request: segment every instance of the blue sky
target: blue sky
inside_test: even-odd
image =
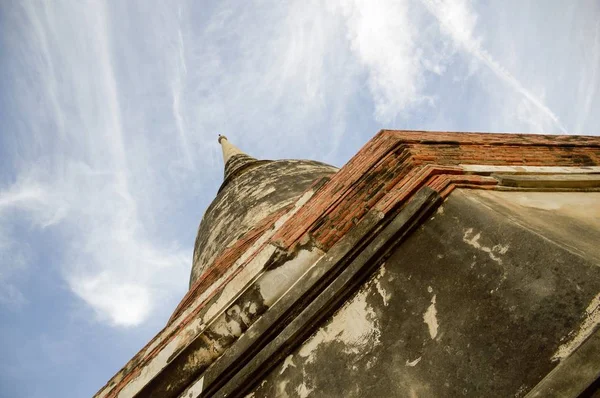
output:
[[[83,397],[92,395],[163,326],[187,288],[194,240],[199,221],[223,179],[217,133],[225,134],[238,146],[257,158],[308,158],[341,166],[381,128],[581,134],[600,134],[600,4],[597,0],[480,1],[400,0],[264,1],[25,1],[0,1],[0,397]]]

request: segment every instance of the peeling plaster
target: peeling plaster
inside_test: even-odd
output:
[[[290,366],[295,368],[296,366],[293,361],[293,355],[289,355],[289,356],[285,358],[284,362],[281,369],[279,373],[280,375]]]
[[[303,274],[313,266],[324,253],[320,250],[316,248],[312,248],[309,250],[303,249],[298,252],[297,256],[283,264],[279,267],[272,270],[266,271],[258,281],[261,294],[263,297],[265,305],[272,306],[276,300],[283,296],[286,291],[298,281]]]
[[[371,351],[374,346],[380,344],[380,339],[381,333],[376,315],[372,307],[367,302],[368,284],[350,301],[345,304],[333,317],[329,325],[321,328],[303,344],[298,354],[302,357],[307,358],[305,363],[311,363],[314,359],[315,352],[320,345],[336,341],[343,343],[344,347],[343,351],[347,354],[353,353],[355,354],[364,351]]]
[[[465,230],[463,237],[463,241],[471,246],[488,254],[490,258],[499,264],[502,264],[502,260],[500,256],[506,254],[509,248],[509,245],[505,245],[497,244],[490,248],[479,243],[481,237],[481,233],[478,233],[473,236],[472,237],[473,231],[472,227]]]
[[[298,394],[299,398],[307,398],[309,395],[313,390],[312,388],[308,388],[305,383],[303,383],[297,387],[296,391]]]
[[[571,332],[567,337],[574,336],[568,341],[560,346],[552,357],[552,361],[562,360],[570,355],[595,331],[600,323],[600,292],[591,301],[586,310],[585,314],[586,318],[580,326],[577,333]]]
[[[192,398],[197,397],[202,393],[203,389],[204,376],[202,376],[181,394],[180,393],[179,398]]]
[[[205,319],[210,320],[216,316],[233,300],[238,296],[260,271],[276,249],[273,245],[267,245],[255,258],[250,261],[237,276],[224,287],[217,301],[210,306],[204,317]],[[218,286],[222,280],[224,281],[234,270],[238,268],[237,263],[245,260],[243,257],[251,250],[248,250],[236,263],[236,265],[232,266],[224,276],[216,283],[212,286]],[[210,292],[204,292],[209,294]]]
[[[212,331],[217,333],[222,336],[234,336],[239,337],[242,333],[242,328],[238,321],[232,320],[227,321],[224,317],[219,317],[216,322],[215,321],[211,327]]]
[[[279,382],[277,386],[277,397],[280,398],[287,398],[289,397],[286,391],[286,388],[289,383],[289,380],[284,380],[280,382]]]
[[[190,371],[197,368],[203,364],[207,364],[212,362],[216,358],[221,355],[224,350],[221,346],[215,343],[209,349],[203,348],[199,349],[195,351],[190,355],[186,358],[186,362],[183,368],[184,371]]]
[[[437,335],[438,331],[438,321],[436,315],[437,315],[437,311],[435,307],[436,301],[436,295],[434,294],[431,299],[431,304],[423,315],[424,323],[426,323],[428,327],[429,332],[431,339],[435,339]],[[428,288],[428,292],[432,293],[433,290],[430,285]]]
[[[383,301],[384,306],[388,306],[392,295],[384,289],[381,283],[381,280],[386,273],[385,264],[382,264],[380,268],[378,273],[375,278],[375,286],[377,290]]]
[[[208,307],[204,316],[198,318],[193,321],[196,326],[204,323],[204,320],[211,321],[223,311],[230,302],[238,296],[245,286],[253,280],[263,267],[275,250],[274,245],[267,245],[226,285],[221,291],[217,300]],[[245,253],[213,284],[213,288],[208,289],[194,299],[193,303],[186,308],[167,328],[167,333],[178,326],[182,320],[188,317],[190,313],[207,300],[217,287],[218,287],[232,275],[247,259],[252,254],[263,245],[264,241],[272,236],[275,231],[266,231]],[[146,352],[150,352],[160,341],[158,338]],[[203,325],[202,330],[207,325]],[[186,325],[186,330],[190,327]]]
[[[253,315],[256,314],[257,310],[257,306],[256,303],[252,302],[249,307],[248,310],[249,313]]]

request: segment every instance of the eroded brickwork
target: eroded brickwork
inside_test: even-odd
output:
[[[354,156],[311,200],[300,213],[274,236],[274,242],[284,248],[291,248],[301,240],[304,234],[311,234],[325,251],[334,244],[373,207],[387,213],[403,203],[423,185],[427,185],[448,195],[456,184],[462,186],[483,187],[494,185],[495,181],[479,176],[450,177],[446,176],[466,173],[459,165],[559,166],[596,166],[600,164],[600,141],[594,137],[472,133],[460,133],[383,130]],[[434,175],[444,175],[435,181],[428,182]]]

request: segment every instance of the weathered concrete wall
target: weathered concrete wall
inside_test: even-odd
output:
[[[600,215],[600,193],[544,193],[459,191],[453,193],[433,217],[394,251],[368,282],[311,337],[275,368],[254,390],[252,397],[269,397],[510,396],[523,396],[587,338],[600,325],[600,245],[596,245]]]
[[[292,205],[315,181],[331,175],[338,170],[334,167],[319,162],[304,160],[279,160],[265,163],[251,169],[231,180],[223,187],[205,213],[199,228],[195,244],[190,283],[190,287],[196,281],[203,272],[209,268],[217,256],[226,248],[236,242],[239,238],[266,218],[287,206]]]
[[[555,243],[576,254],[600,264],[600,193],[552,192],[522,192],[500,191],[474,191],[469,194],[473,199],[500,212],[510,218],[515,222],[527,227],[551,240]]]

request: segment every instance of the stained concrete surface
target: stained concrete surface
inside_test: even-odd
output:
[[[523,396],[541,380],[595,330],[600,322],[600,263],[597,259],[600,247],[592,245],[596,232],[596,213],[581,203],[596,203],[597,193],[578,193],[560,197],[560,207],[544,211],[542,203],[552,203],[552,197],[513,192],[484,194],[480,192],[458,190],[453,193],[431,218],[400,246],[393,253],[358,292],[306,341],[272,371],[251,393],[252,397],[371,397],[500,396]]]

